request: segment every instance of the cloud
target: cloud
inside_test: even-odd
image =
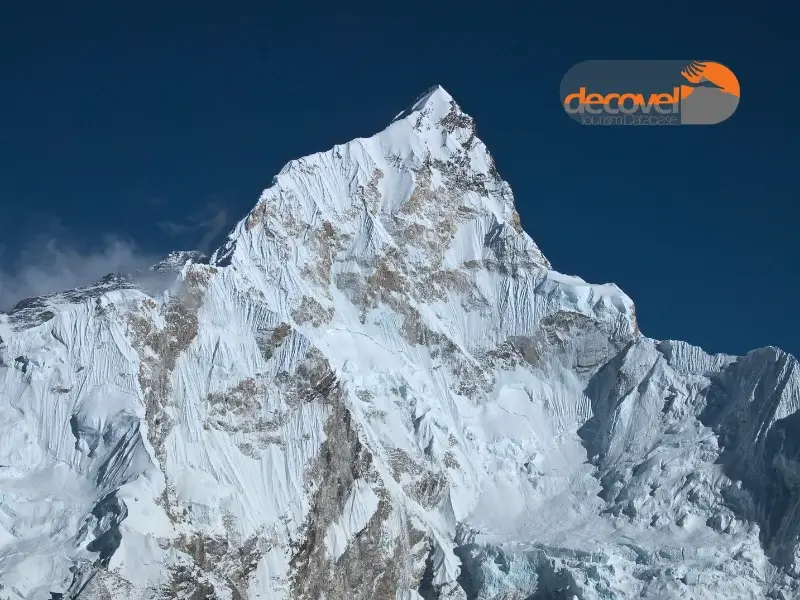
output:
[[[89,248],[64,241],[73,238],[60,221],[51,219],[42,224],[48,233],[39,235],[13,257],[0,243],[0,311],[8,311],[22,299],[58,292],[94,283],[109,273],[128,273],[142,271],[134,280],[138,286],[157,291],[162,289],[169,278],[146,270],[151,266],[164,258],[164,256],[145,253],[133,242],[119,236],[105,236],[96,247]],[[199,211],[184,221],[161,221],[156,224],[167,235],[183,238],[176,245],[188,249],[195,249],[207,254],[231,225],[229,211],[219,203],[209,202]]]
[[[229,211],[223,206],[216,202],[209,202],[203,209],[182,222],[172,221],[160,221],[155,224],[164,232],[169,235],[182,237],[189,241],[189,247],[208,254],[213,243],[227,230],[231,223]]]
[[[109,273],[128,272],[146,268],[158,261],[159,257],[147,255],[139,250],[135,243],[112,235],[104,238],[99,248],[91,249],[81,249],[51,236],[40,235],[19,253],[15,260],[9,261],[3,257],[8,254],[0,247],[0,311],[8,311],[21,299],[70,289],[95,282]]]

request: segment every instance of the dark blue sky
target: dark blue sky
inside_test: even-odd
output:
[[[768,344],[800,353],[800,325],[795,304],[800,288],[795,269],[800,243],[797,231],[798,169],[797,76],[787,57],[797,50],[789,16],[767,10],[767,2],[745,10],[687,3],[579,4],[544,9],[540,3],[298,3],[292,9],[265,2],[54,2],[3,2],[0,11],[0,262],[0,285],[9,290],[32,268],[47,274],[41,243],[55,239],[74,261],[90,258],[115,236],[134,241],[145,256],[205,243],[226,217],[232,222],[244,214],[286,161],[382,129],[396,113],[432,84],[442,84],[477,122],[479,133],[513,188],[524,225],[558,270],[595,282],[615,281],[635,300],[642,330],[652,337],[684,339],[713,351],[739,353]],[[582,128],[563,114],[557,93],[562,76],[574,63],[591,58],[696,58],[722,61],[736,72],[742,85],[742,102],[732,119],[718,126],[662,128]]]

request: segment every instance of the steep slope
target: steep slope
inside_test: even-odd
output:
[[[176,279],[163,294],[148,293],[132,278],[110,277],[89,288],[22,302],[0,322],[0,598],[219,598],[532,600],[550,598],[729,598],[798,597],[799,379],[796,359],[769,347],[743,357],[713,356],[683,343],[654,341],[639,334],[632,301],[614,285],[594,285],[556,272],[520,226],[511,194],[467,115],[437,86],[421,97],[380,133],[289,163],[212,258],[176,252],[154,269]]]

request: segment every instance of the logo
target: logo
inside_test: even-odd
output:
[[[570,117],[584,125],[711,125],[720,123],[732,116],[739,104],[740,92],[739,82],[732,70],[719,62],[666,60],[652,61],[593,60],[579,63],[572,67],[563,78],[560,89],[563,108]]]

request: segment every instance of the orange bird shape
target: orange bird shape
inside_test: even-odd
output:
[[[698,87],[710,87],[718,89],[719,91],[731,94],[740,98],[740,89],[738,80],[731,70],[721,64],[714,62],[702,62],[694,61],[681,71],[681,75],[689,82],[681,85],[681,97],[686,98]]]

